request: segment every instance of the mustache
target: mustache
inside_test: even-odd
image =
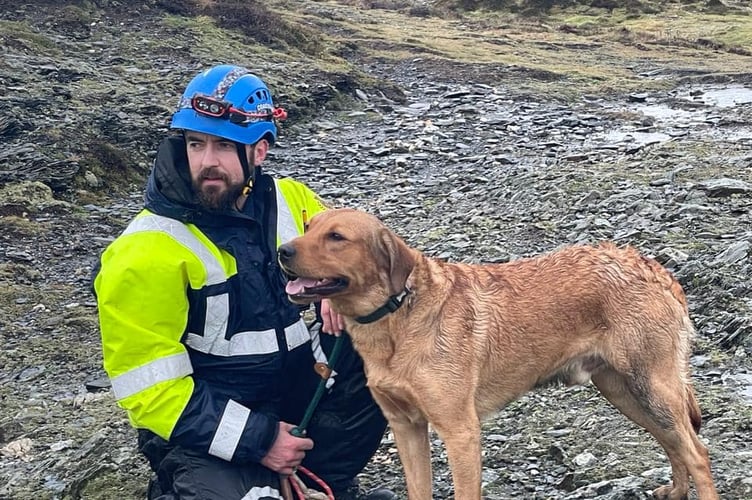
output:
[[[227,175],[219,169],[214,167],[209,167],[204,169],[200,172],[198,176],[198,180],[200,181],[208,179],[221,179],[225,181],[225,182],[229,182],[229,179]]]

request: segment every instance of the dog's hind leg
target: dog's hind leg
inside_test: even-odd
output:
[[[689,476],[693,477],[700,500],[717,500],[718,496],[712,478],[707,450],[697,437],[695,429],[699,428],[699,410],[691,388],[679,377],[677,369],[676,375],[665,377],[666,369],[657,370],[645,366],[630,371],[636,375],[621,374],[609,366],[593,374],[592,381],[604,396],[625,415],[651,433],[665,450],[672,466],[673,484],[660,487],[653,492],[656,498],[671,500],[682,500],[687,498],[689,490]]]

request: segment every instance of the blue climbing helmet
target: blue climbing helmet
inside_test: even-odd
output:
[[[172,117],[171,128],[187,130],[218,136],[242,144],[254,144],[263,138],[273,144],[277,136],[276,120],[286,119],[286,113],[283,109],[274,107],[270,91],[263,81],[245,68],[231,65],[219,65],[202,72],[191,80],[182,96],[177,110]]]

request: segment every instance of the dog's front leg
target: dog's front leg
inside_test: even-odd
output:
[[[390,419],[389,424],[394,434],[400,458],[404,468],[409,500],[432,500],[432,472],[431,467],[430,444],[428,437],[428,425],[425,421],[413,422],[401,418],[394,420]]]
[[[481,475],[482,465],[480,440],[480,423],[474,411],[468,411],[467,413],[457,412],[458,415],[463,414],[470,417],[461,421],[448,422],[445,424],[436,422],[432,424],[444,442],[453,479],[455,493],[454,500],[481,500]]]

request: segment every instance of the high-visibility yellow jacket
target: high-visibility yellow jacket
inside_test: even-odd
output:
[[[126,410],[133,426],[147,429],[172,442],[201,449],[213,455],[233,462],[260,461],[276,437],[278,405],[286,386],[292,383],[299,365],[309,370],[314,358],[322,356],[301,319],[299,309],[286,298],[283,278],[273,253],[277,246],[302,233],[304,212],[310,217],[325,209],[315,194],[303,184],[290,179],[273,180],[265,174],[258,179],[245,213],[224,215],[206,214],[163,196],[153,171],[147,193],[147,208],[140,212],[121,235],[104,251],[94,285],[97,297],[105,367],[119,405]]]

